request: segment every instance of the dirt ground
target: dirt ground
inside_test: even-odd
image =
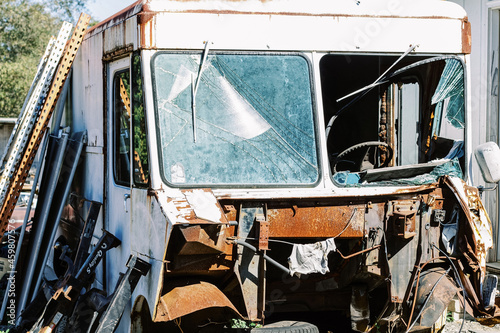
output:
[[[500,332],[500,323],[492,327],[483,326],[476,321],[472,320],[465,320],[464,326],[461,331],[463,333],[471,333],[494,332]],[[441,333],[458,333],[462,323],[462,319],[452,322],[446,324]]]

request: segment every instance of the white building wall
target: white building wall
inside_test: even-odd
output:
[[[472,146],[475,147],[482,143],[489,141],[499,142],[499,126],[498,117],[499,113],[498,96],[498,87],[499,79],[498,75],[499,61],[499,26],[500,0],[449,0],[462,6],[467,12],[472,29],[472,50],[470,58],[470,79],[472,89],[471,93],[472,117]],[[496,248],[490,252],[489,261],[495,261],[500,260],[499,226],[497,221],[499,208],[498,191],[484,191],[483,198],[494,227],[494,236]],[[473,175],[472,184],[481,185],[492,188],[492,184],[485,184],[475,160],[472,161]]]

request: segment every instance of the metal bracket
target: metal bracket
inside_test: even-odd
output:
[[[416,205],[412,202],[409,203],[403,202],[399,203],[395,203],[393,207],[393,211],[391,217],[393,230],[394,234],[405,239],[408,239],[416,235],[416,229],[415,225],[417,212]]]
[[[406,239],[410,238],[416,235],[415,228],[415,221],[416,211],[400,211],[394,213],[394,225],[397,235]]]
[[[258,230],[259,248],[258,246],[259,251],[265,250],[269,250],[269,223],[266,219],[264,215],[265,214],[257,214],[255,218],[255,222],[258,223]]]
[[[446,214],[446,210],[440,209],[434,209],[433,212],[433,218],[431,221],[433,224],[433,226],[439,226],[439,225],[444,223],[445,221]]]

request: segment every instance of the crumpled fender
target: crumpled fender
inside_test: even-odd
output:
[[[453,191],[457,199],[460,204],[470,226],[470,230],[472,231],[472,238],[468,245],[470,247],[468,250],[474,253],[474,258],[479,266],[481,273],[481,283],[486,275],[486,261],[487,251],[493,247],[493,239],[491,222],[480,198],[477,188],[466,185],[464,181],[459,178],[453,177],[445,177],[444,180],[445,184]]]
[[[459,250],[467,261],[467,266],[473,270],[467,274],[464,271],[464,267],[460,261],[457,261],[459,274],[462,282],[467,293],[467,300],[471,308],[476,319],[484,325],[492,325],[500,323],[500,307],[497,305],[487,309],[484,307],[482,293],[482,285],[486,272],[486,260],[487,252],[493,245],[492,227],[491,222],[480,198],[477,188],[469,186],[461,179],[453,177],[445,176],[443,181],[455,195],[468,222],[459,229],[459,235],[458,244]]]
[[[233,310],[238,317],[242,317],[232,303],[223,293],[218,287],[210,283],[201,281],[196,282],[171,288],[167,293],[161,296],[157,306],[156,316],[154,321],[159,322],[170,321],[175,319],[195,312],[201,310],[209,308],[220,308],[224,307]]]

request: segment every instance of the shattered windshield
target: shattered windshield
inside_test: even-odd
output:
[[[349,57],[349,62],[339,56],[324,56],[320,64],[329,155],[332,172],[337,183],[344,184],[364,184],[385,181],[389,184],[412,184],[412,178],[419,176],[413,183],[420,184],[436,181],[437,175],[446,170],[445,174],[461,175],[464,169],[465,81],[463,64],[459,59],[451,57],[426,58],[416,61],[410,57],[405,58],[400,68],[387,75],[374,85],[370,83],[394,61],[394,57],[372,56],[357,56]],[[432,171],[445,163],[449,163],[437,172]],[[362,90],[363,82],[368,88]],[[356,94],[349,94],[357,90],[361,91]]]
[[[318,168],[310,74],[308,61],[300,55],[260,54],[209,54],[200,70],[201,55],[184,53],[158,53],[153,60],[154,90],[162,172],[165,181],[175,185],[215,184],[230,185],[255,184],[259,185],[274,184],[294,185],[315,183],[318,178]],[[199,85],[194,94],[194,87],[200,72]]]

